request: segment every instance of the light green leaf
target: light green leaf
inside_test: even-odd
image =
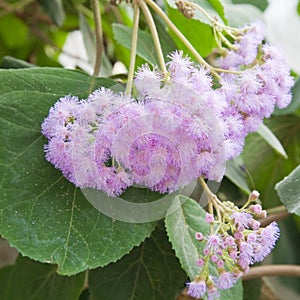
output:
[[[44,10],[55,23],[59,26],[63,25],[65,18],[65,13],[64,9],[63,2],[62,0],[38,0],[38,1]]]
[[[128,254],[116,263],[113,263],[103,268],[96,269],[89,272],[89,287],[93,299],[120,300],[128,300],[126,299],[139,300],[143,299],[152,300],[169,300],[174,299],[179,290],[184,284],[186,280],[186,274],[180,267],[180,265],[167,239],[165,231],[161,226],[156,229],[151,236],[141,245],[135,248]]]
[[[205,220],[205,210],[195,201],[184,196],[177,196],[174,200],[174,204],[178,209],[166,216],[165,223],[169,239],[175,252],[177,257],[178,257],[182,267],[187,273],[191,280],[200,273],[200,268],[196,265],[196,261],[203,255],[203,249],[204,245],[195,239],[195,233],[200,232],[206,235],[209,233],[210,225]],[[232,299],[241,300],[243,295],[243,291],[241,281],[240,281],[232,288],[221,292],[221,299],[230,300]]]
[[[300,118],[296,116],[290,115],[288,116],[282,116],[274,117],[265,121],[266,126],[275,134],[283,146],[289,158],[290,159],[285,159],[280,155],[277,154],[258,133],[253,133],[248,135],[242,156],[243,160],[251,178],[254,182],[254,186],[261,194],[260,199],[266,208],[270,208],[281,204],[274,188],[276,183],[280,181],[283,177],[288,175],[300,162],[300,129],[299,131]]]
[[[211,17],[218,20],[222,23],[222,18],[224,18],[224,11],[222,3],[218,0],[208,0],[210,1],[204,0],[195,0],[192,2],[198,5]],[[207,18],[203,12],[198,9],[193,10],[195,14],[193,18],[193,19],[197,20],[208,25],[211,25],[211,21]],[[176,0],[166,0],[170,7],[174,8],[172,9],[177,9],[176,3],[175,5]],[[187,20],[185,16],[184,18]]]
[[[225,176],[238,187],[247,194],[250,194],[250,189],[246,180],[245,174],[242,171],[243,165],[240,164],[238,159],[234,159],[226,162],[226,169]]]
[[[137,55],[139,56],[145,60],[149,63],[153,65],[158,65],[158,61],[151,35],[150,33],[144,31],[139,29],[138,34]],[[125,47],[130,50],[131,49],[132,29],[133,28],[119,24],[112,24],[115,39],[116,39],[118,43],[119,43]]]
[[[206,213],[197,202],[184,196],[179,196],[174,199],[174,205],[180,207],[172,213],[166,216],[165,222],[168,235],[176,254],[180,261],[182,267],[192,279],[198,274],[200,270],[196,263],[199,258],[199,254],[203,252],[203,245],[195,239],[195,232],[201,232],[205,235],[208,234],[210,226],[204,219]]]
[[[271,130],[265,125],[263,124],[261,124],[258,129],[257,131],[268,144],[279,154],[286,159],[288,158],[288,157],[281,143]]]
[[[83,273],[71,277],[67,276],[61,276],[56,274],[56,267],[48,264],[44,264],[19,256],[15,264],[4,268],[0,270],[0,298],[10,300],[39,300],[43,299],[52,300],[63,300],[78,299],[79,296],[84,286],[85,274]]]
[[[300,216],[300,166],[298,166],[287,176],[281,181],[280,182],[276,184],[275,189],[276,189],[281,200],[286,207],[287,209],[290,213],[294,213]]]
[[[194,19],[188,19],[181,14],[178,10],[169,7],[167,11],[169,17],[175,25],[179,28],[182,33],[190,42],[197,51],[204,57],[210,54],[213,48],[216,47],[216,43],[214,37],[212,29],[209,25],[203,23],[198,20]],[[175,36],[170,30],[170,35],[171,35],[178,48],[191,55],[190,51],[187,48],[177,36]]]
[[[0,147],[0,233],[15,247],[24,255],[39,261],[52,263],[58,265],[57,273],[70,275],[78,273],[89,268],[94,268],[105,265],[118,259],[130,251],[133,246],[138,245],[152,232],[155,224],[131,224],[113,220],[97,211],[85,198],[80,190],[76,188],[63,177],[60,172],[45,160],[43,148],[47,140],[41,136],[40,129],[41,123],[48,113],[50,107],[62,96],[68,94],[76,95],[80,98],[85,98],[92,91],[101,86],[111,87],[115,82],[107,79],[90,77],[80,72],[51,68],[33,68],[14,70],[0,70],[0,135],[2,139]]]

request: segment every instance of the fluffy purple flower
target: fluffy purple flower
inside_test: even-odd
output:
[[[188,290],[187,294],[192,297],[196,298],[200,298],[206,293],[207,287],[205,282],[203,281],[193,281],[189,283],[187,283]]]
[[[208,289],[207,295],[208,293],[208,298],[206,299],[211,300],[219,299],[220,295],[220,292],[217,290],[219,289],[217,289],[213,287],[213,288]]]
[[[237,228],[239,231],[243,231],[244,229],[248,228],[251,223],[252,219],[253,219],[251,215],[251,214],[244,212],[234,212],[233,214],[232,212],[231,219],[233,220],[234,224]]]
[[[228,272],[224,272],[222,273],[221,273],[216,282],[216,286],[220,289],[222,290],[229,289],[235,284],[237,280],[236,279],[233,275],[232,273]]]

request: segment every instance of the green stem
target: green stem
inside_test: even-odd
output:
[[[130,95],[131,94],[133,81],[135,64],[137,45],[138,35],[139,15],[139,6],[136,4],[134,4],[134,9],[133,24],[132,37],[131,48],[130,63],[129,67],[128,76],[126,87],[126,92],[125,90],[126,95]]]
[[[103,45],[102,39],[103,39],[102,27],[101,20],[101,16],[99,4],[98,0],[92,0],[93,12],[95,25],[96,33],[96,58],[94,68],[93,76],[98,76],[100,71],[102,57]]]
[[[157,31],[156,26],[154,22],[153,18],[149,9],[143,0],[141,1],[139,1],[139,5],[141,8],[145,17],[151,33],[155,48],[158,58],[159,64],[161,69],[165,76],[167,73],[167,71],[162,50],[161,45]]]
[[[221,79],[219,75],[214,70],[202,57],[198,52],[188,40],[175,25],[163,11],[156,3],[151,0],[144,0],[148,5],[149,6],[162,18],[167,25],[183,43],[189,50],[199,63],[203,65],[210,70],[210,71],[216,78],[220,80]]]

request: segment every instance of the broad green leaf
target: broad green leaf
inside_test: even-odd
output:
[[[281,143],[271,130],[265,125],[262,123],[259,127],[257,131],[268,144],[279,154],[283,157],[287,159],[288,157]]]
[[[209,20],[205,14],[206,12],[211,18],[216,19],[222,22],[222,18],[224,18],[224,11],[223,6],[220,0],[208,0],[210,1],[204,0],[194,0],[192,2],[200,6],[202,9],[195,9],[194,11],[194,15],[193,19],[199,20],[201,22],[206,24],[211,25],[211,21]],[[170,7],[177,10],[177,8],[176,3],[175,5],[176,0],[166,0]],[[203,14],[202,10],[206,11]],[[187,20],[185,16],[184,18]]]
[[[89,287],[93,299],[120,300],[125,300],[129,299],[136,300],[144,299],[151,300],[170,300],[174,299],[180,288],[183,287],[186,280],[186,274],[180,267],[178,260],[175,256],[170,244],[167,239],[165,229],[158,227],[153,233],[150,238],[146,239],[143,244],[135,248],[128,254],[116,263],[112,263],[106,267],[93,270],[89,272]]]
[[[5,56],[2,61],[0,67],[0,68],[7,69],[11,69],[28,68],[34,67],[36,66],[27,62],[10,56]]]
[[[297,226],[297,218],[299,222],[299,216],[294,215],[279,221],[280,234],[280,238],[276,243],[275,247],[272,252],[271,263],[275,265],[278,264],[283,264],[300,265],[300,255],[299,257],[300,241],[299,237],[300,235],[300,230]],[[278,278],[278,280],[274,285],[276,295],[282,299],[293,299],[293,297],[289,298],[293,291],[299,298],[300,292],[299,278],[285,277],[283,276]]]
[[[226,169],[225,176],[238,187],[247,194],[248,194],[251,192],[247,182],[246,179],[245,175],[242,170],[243,166],[241,165],[237,159],[235,159],[226,162]]]
[[[0,299],[15,300],[21,299],[24,300],[39,300],[43,299],[52,300],[63,300],[78,299],[79,296],[84,285],[85,273],[83,273],[70,277],[57,275],[55,266],[34,261],[24,257],[19,256],[15,264],[4,268],[0,270]]]
[[[63,2],[62,0],[38,0],[38,1],[44,10],[55,23],[56,24],[59,26],[63,25],[65,18],[65,13],[64,9]]]
[[[203,23],[198,20],[194,19],[188,19],[181,14],[178,10],[169,7],[167,11],[169,17],[175,25],[179,28],[182,33],[190,42],[197,51],[204,57],[210,54],[213,48],[216,47],[216,43],[214,37],[212,29],[209,25]],[[170,29],[170,34],[172,37],[178,48],[191,55],[190,51],[186,47],[178,37],[174,35],[174,34]]]
[[[158,61],[157,56],[152,38],[150,33],[144,31],[139,29],[138,33],[137,54],[139,56],[145,60],[149,63],[153,65],[158,65]],[[132,29],[133,28],[119,24],[112,24],[115,39],[116,39],[118,43],[119,43],[125,47],[130,50],[131,49]]]
[[[199,253],[202,253],[203,247],[202,243],[199,243],[195,238],[195,233],[201,231],[204,235],[208,234],[210,226],[204,220],[206,212],[201,208],[199,204],[192,199],[188,199],[184,196],[179,196],[174,199],[174,205],[178,205],[179,208],[172,213],[166,216],[165,221],[167,232],[170,240],[183,269],[187,272],[188,276],[192,279],[199,273],[200,269],[196,264],[196,262],[199,258]]]
[[[290,115],[288,116],[274,117],[265,121],[266,126],[275,134],[283,146],[288,156],[288,160],[274,152],[263,138],[257,133],[252,133],[246,138],[246,142],[242,156],[246,167],[254,183],[254,187],[261,193],[260,199],[262,200],[265,207],[268,208],[281,204],[275,190],[275,184],[281,180],[286,176],[300,163],[300,159],[299,155],[300,151],[300,117]]]
[[[227,23],[226,14],[225,16],[225,11],[223,3],[223,1],[219,0],[209,0],[209,1],[213,7],[217,12],[224,22]]]
[[[188,276],[192,279],[200,273],[200,268],[196,265],[196,261],[203,255],[203,247],[204,245],[195,239],[195,232],[201,232],[206,236],[209,232],[210,226],[205,220],[205,211],[197,202],[184,196],[179,196],[174,199],[174,204],[179,208],[165,217],[165,223],[169,239],[175,252],[177,257],[178,257],[182,267],[186,272]],[[232,288],[225,291],[221,291],[221,299],[242,299],[243,291],[241,281],[240,281]]]
[[[258,300],[260,299],[262,283],[263,283],[261,278],[257,278],[252,280],[243,281],[243,300]]]
[[[294,213],[300,216],[300,166],[298,166],[286,177],[283,180],[276,184],[275,189],[276,189],[281,200],[287,209],[290,213]]]
[[[101,86],[111,87],[115,82],[107,79],[90,77],[80,72],[48,68],[32,68],[15,70],[0,70],[0,135],[2,139],[0,147],[0,233],[15,247],[24,255],[39,261],[52,263],[58,265],[57,273],[70,275],[75,274],[87,269],[107,265],[110,261],[115,261],[130,251],[133,246],[138,245],[152,232],[155,224],[131,224],[113,220],[97,211],[85,198],[80,190],[76,188],[63,177],[60,172],[45,160],[43,148],[46,140],[40,133],[41,123],[48,113],[50,107],[62,96],[68,94],[76,95],[80,98],[84,98],[92,91]]]
[[[293,97],[291,102],[289,106],[284,109],[276,109],[274,113],[274,115],[284,115],[296,113],[300,108],[300,77],[295,83],[292,89],[292,93]]]

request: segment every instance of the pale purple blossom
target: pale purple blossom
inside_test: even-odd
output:
[[[206,293],[207,289],[206,283],[203,281],[193,281],[188,283],[187,284],[188,290],[187,294],[192,297],[196,298],[200,298]]]

